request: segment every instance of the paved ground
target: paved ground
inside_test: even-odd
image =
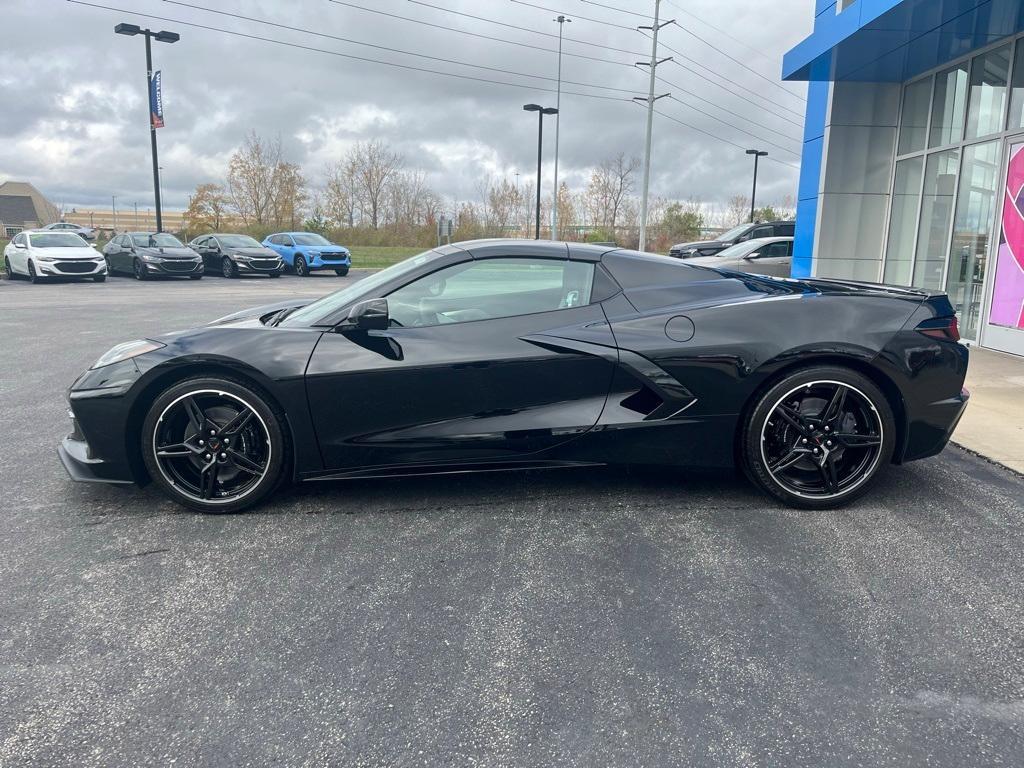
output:
[[[672,472],[599,470],[318,485],[299,488],[250,516],[204,517],[182,511],[153,492],[72,485],[53,451],[67,427],[62,389],[114,342],[194,323],[287,293],[324,291],[344,281],[326,276],[309,280],[177,283],[35,286],[0,283],[0,765],[110,766],[147,764],[474,765],[974,766],[1020,765],[1024,749],[1024,480],[955,448],[937,459],[891,470],[870,498],[848,510],[810,514],[777,507],[728,476],[685,477]]]
[[[1021,396],[1024,391],[1024,358],[974,346],[971,350],[970,365],[966,385],[971,392],[971,404],[965,413],[955,433],[956,441],[964,447],[1007,466],[1020,473],[1024,473],[1024,410]],[[1007,414],[1015,414],[1016,418],[1007,418]]]

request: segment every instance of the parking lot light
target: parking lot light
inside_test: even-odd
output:
[[[535,239],[540,240],[541,202],[541,183],[543,136],[543,119],[545,115],[557,115],[559,111],[556,107],[543,107],[537,104],[530,103],[523,106],[524,111],[533,112],[538,112],[538,146],[537,169],[536,210],[536,220]]]

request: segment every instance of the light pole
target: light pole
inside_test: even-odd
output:
[[[553,20],[559,24],[559,34],[557,76],[556,117],[556,136],[554,166],[554,203],[553,210],[551,240],[558,240],[559,187],[558,176],[560,129],[560,106],[561,84],[562,50],[562,44],[564,24],[573,21],[562,14]]]
[[[538,113],[538,145],[537,168],[536,213],[536,224],[535,239],[540,240],[541,204],[541,180],[542,160],[543,138],[543,119],[545,115],[558,114],[558,109],[553,107],[542,107],[536,104],[527,104],[522,107],[525,111]]]
[[[767,151],[753,149],[749,149],[745,151],[747,155],[752,155],[754,158],[753,183],[751,199],[750,223],[754,222],[756,191],[758,163],[759,157],[768,155]]]
[[[120,23],[114,29],[115,33],[128,36],[135,36],[141,34],[145,36],[145,43],[147,78],[147,105],[150,104],[153,68],[152,61],[151,38],[155,38],[158,42],[175,43],[180,39],[180,34],[167,31],[153,32],[148,29],[143,29],[136,25],[125,23]],[[149,112],[154,188],[156,216],[156,232],[162,232],[161,196],[158,163],[158,154],[156,132],[157,127],[155,114],[150,106]]]

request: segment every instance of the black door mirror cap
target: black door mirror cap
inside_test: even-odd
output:
[[[353,331],[386,330],[390,324],[387,298],[377,298],[361,302],[353,306],[346,317],[336,328],[341,331]]]

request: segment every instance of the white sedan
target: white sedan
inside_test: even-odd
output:
[[[90,278],[98,283],[106,280],[107,268],[103,255],[76,234],[65,232],[41,231],[28,231],[17,234],[4,249],[4,265],[7,278],[13,280],[25,276],[35,283],[53,277]]]

